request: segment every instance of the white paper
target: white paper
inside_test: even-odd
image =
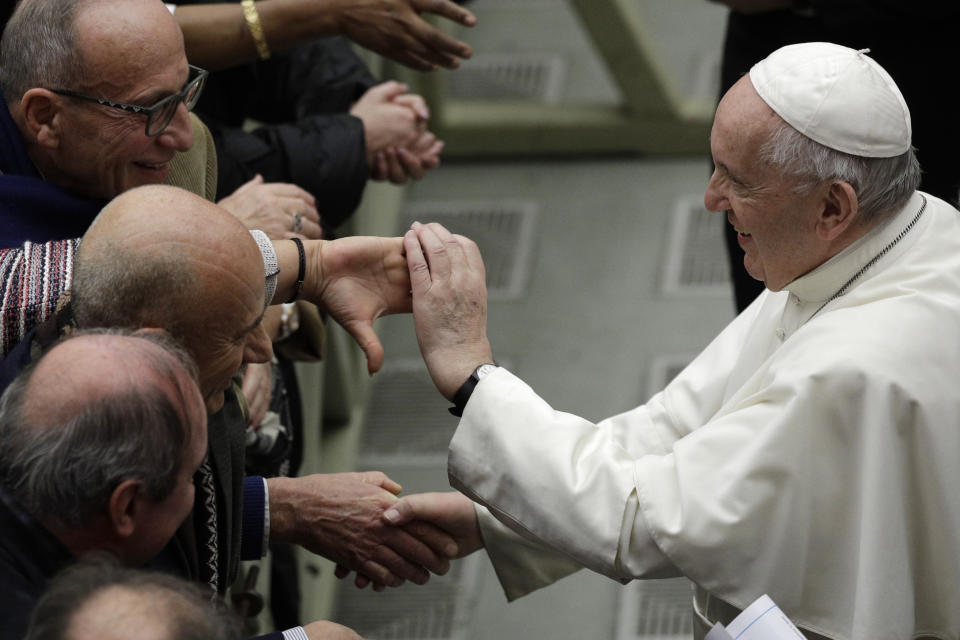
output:
[[[734,640],[732,636],[728,633],[721,623],[717,622],[714,626],[707,634],[703,640]]]
[[[726,640],[730,638],[734,640],[804,640],[806,639],[766,593],[755,601],[731,622],[723,632],[727,636],[721,635],[713,636],[717,626],[706,636],[705,640]]]

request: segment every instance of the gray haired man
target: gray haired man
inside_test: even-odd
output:
[[[165,546],[193,507],[193,476],[206,455],[207,435],[206,413],[191,359],[160,332],[153,331],[135,335],[85,334],[62,341],[9,385],[0,402],[0,531],[0,639],[20,639],[26,628],[27,617],[49,578],[75,558],[92,551],[108,551],[126,565],[140,565],[153,557]]]

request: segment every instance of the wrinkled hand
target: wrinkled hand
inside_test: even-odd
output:
[[[302,239],[317,239],[322,237],[322,230],[319,223],[319,215],[312,195],[294,184],[284,183],[266,183],[259,174],[231,194],[217,202],[242,222],[249,229],[259,229],[272,239],[284,239],[296,236]],[[299,233],[295,231],[295,215],[300,215],[302,228]]]
[[[485,546],[480,531],[474,503],[464,495],[456,491],[413,494],[402,498],[392,505],[384,514],[384,519],[394,526],[404,526],[416,521],[426,522],[443,530],[456,541],[458,549],[456,558],[462,558]]]
[[[724,4],[732,10],[745,14],[762,13],[771,11],[791,8],[792,4],[792,0],[708,0],[715,3]]]
[[[371,172],[371,179],[378,180],[389,180],[395,184],[402,184],[411,179],[418,180],[424,177],[427,171],[437,168],[440,163],[440,154],[444,147],[444,142],[440,140],[429,130],[425,130],[413,141],[405,147],[397,148],[392,148],[377,154]]]
[[[443,148],[443,142],[426,128],[430,113],[427,104],[421,96],[405,93],[407,86],[394,82],[387,82],[370,89],[351,109],[350,113],[363,120],[371,180],[388,180],[395,184],[405,184],[409,179],[420,180],[429,170],[439,166],[439,155]]]
[[[350,333],[365,352],[370,374],[380,369],[384,357],[382,345],[373,329],[373,321],[382,315],[411,311],[410,282],[401,238],[382,238],[355,236],[322,243],[320,256],[315,262],[318,273],[305,282],[304,298],[319,305]]]
[[[483,547],[484,543],[482,538],[474,505],[466,496],[456,491],[415,494],[404,497],[384,512],[384,519],[394,526],[406,526],[416,522],[428,523],[441,529],[451,536],[456,541],[458,550],[456,557],[461,558]],[[364,588],[371,582],[367,576],[357,574],[355,583],[358,588]],[[334,574],[339,578],[346,578],[351,572],[343,566],[338,566]],[[374,582],[374,590],[382,590],[383,586]]]
[[[403,238],[410,275],[415,326],[418,342],[427,367],[437,388],[446,398],[450,399],[479,363],[493,362],[491,349],[486,334],[486,293],[484,265],[476,244],[463,236],[454,235],[436,222],[425,225],[416,222]]]
[[[361,636],[351,629],[342,625],[327,621],[318,621],[302,626],[309,640],[364,640]]]
[[[429,579],[429,572],[443,575],[449,569],[449,559],[457,553],[456,544],[450,536],[434,526],[420,522],[400,527],[392,526],[383,520],[383,512],[397,501],[400,486],[380,472],[319,474],[298,478],[272,478],[268,480],[270,503],[270,522],[271,540],[296,543],[337,563],[388,586],[400,586],[406,579],[421,585]]]
[[[249,411],[249,426],[254,429],[258,429],[268,409],[271,400],[273,384],[272,367],[272,362],[250,363],[245,365],[241,389],[247,403]]]
[[[340,17],[338,31],[362,46],[420,71],[429,71],[441,66],[448,68],[458,68],[461,59],[469,58],[472,54],[470,46],[447,35],[423,19],[420,13],[432,13],[466,26],[473,26],[476,22],[475,15],[450,0],[346,0],[342,5],[338,13]]]
[[[391,148],[407,145],[416,139],[425,127],[425,119],[407,102],[396,100],[407,91],[407,85],[393,81],[388,81],[370,88],[350,109],[350,114],[360,118],[363,123],[368,162],[372,165],[376,154]]]

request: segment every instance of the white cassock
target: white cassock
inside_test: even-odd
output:
[[[486,547],[509,598],[519,597],[582,566],[619,580],[685,575],[699,587],[741,609],[766,592],[801,627],[835,639],[960,638],[960,213],[939,199],[916,192],[901,213],[778,294],[767,291],[729,325],[679,376],[645,405],[595,424],[552,408],[520,380],[502,368],[485,377],[476,388],[450,445],[449,472],[452,484],[490,510],[509,530],[479,509]],[[842,295],[832,296],[869,264]]]

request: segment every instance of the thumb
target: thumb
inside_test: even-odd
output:
[[[401,526],[418,519],[417,507],[419,495],[412,495],[401,499],[385,510],[382,517],[391,525],[396,526]]]
[[[384,356],[384,351],[381,343],[378,337],[374,331],[370,322],[355,322],[345,327],[359,345],[366,355],[368,372],[371,375],[379,370],[383,364]]]
[[[369,471],[362,474],[362,482],[375,485],[397,496],[402,490],[402,486],[388,477],[387,475],[379,471]]]
[[[252,178],[248,181],[241,185],[237,190],[239,190],[249,186],[260,184],[264,182],[262,175],[258,173]]]

